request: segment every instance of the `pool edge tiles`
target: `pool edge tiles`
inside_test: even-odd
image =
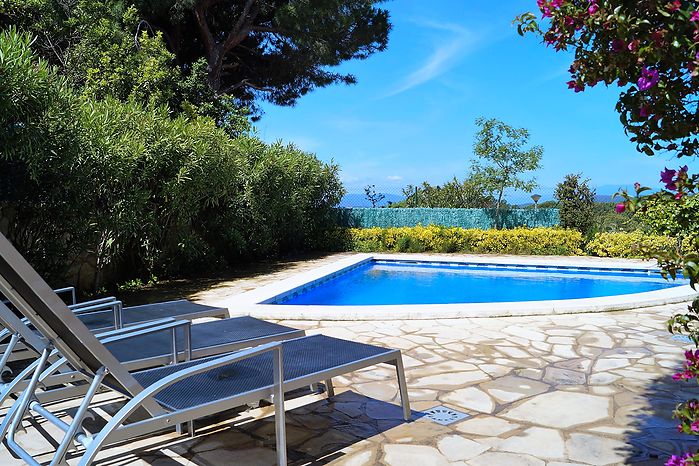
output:
[[[555,300],[484,303],[371,305],[340,306],[336,305],[318,305],[270,304],[275,301],[346,273],[374,260],[380,260],[437,263],[476,263],[485,265],[529,267],[554,269],[562,267],[610,271],[618,270],[649,271],[655,268],[653,263],[631,260],[605,259],[582,257],[516,256],[451,255],[446,257],[421,254],[358,254],[295,276],[230,298],[217,304],[229,308],[231,315],[250,315],[260,318],[278,320],[395,320],[469,318],[535,315],[614,311],[685,302],[697,297],[697,293],[688,286],[679,286],[653,291],[604,297]]]

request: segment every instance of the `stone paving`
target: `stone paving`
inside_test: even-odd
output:
[[[452,465],[555,466],[570,465],[663,464],[668,455],[696,447],[689,436],[677,433],[671,413],[676,403],[698,394],[692,385],[674,382],[668,377],[681,365],[683,342],[673,339],[664,329],[666,318],[685,306],[676,305],[613,313],[424,321],[346,322],[289,321],[281,323],[306,329],[308,334],[316,333],[402,349],[414,417],[411,423],[402,422],[393,367],[369,368],[334,380],[337,394],[332,399],[302,391],[289,396],[287,424],[290,465]],[[274,465],[274,427],[271,407],[233,412],[198,423],[198,436],[190,438],[167,434],[109,448],[100,456],[101,464],[198,465]],[[44,423],[31,422],[20,436],[20,442],[38,454],[52,449],[43,437],[54,431]],[[428,420],[421,412],[440,405],[467,414],[467,418],[446,426]],[[105,393],[93,409],[94,423],[99,424],[121,402]],[[1,448],[0,464],[21,464]],[[69,415],[75,404],[57,407],[63,415]]]

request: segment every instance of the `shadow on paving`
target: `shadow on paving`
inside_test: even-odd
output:
[[[189,461],[187,465],[210,466],[258,465],[276,464],[274,411],[269,407],[269,416],[259,419],[253,419],[242,409],[234,410],[201,420],[196,422],[196,438],[184,436],[153,438],[142,443],[143,447],[124,455],[124,448],[128,448],[130,442],[109,447],[101,455],[102,459],[95,463],[104,466],[118,466],[130,464],[151,464],[159,466],[181,465],[181,459],[167,458],[168,451]],[[381,401],[347,390],[331,399],[324,399],[286,411],[287,445],[289,465],[323,465],[341,458],[346,454],[341,450],[406,423],[402,418],[402,409],[399,405]],[[97,418],[85,426],[90,432],[107,422],[101,416]],[[99,407],[110,414],[120,407],[122,403],[113,403]],[[287,401],[309,394],[307,389],[287,395]],[[413,411],[413,422],[423,414]]]
[[[672,380],[670,375],[653,378],[642,386],[629,385],[624,387],[631,392],[614,395],[617,422],[628,427],[623,437],[627,447],[620,453],[627,458],[625,464],[646,465],[664,465],[670,456],[690,451],[695,452],[698,446],[696,437],[682,433],[677,431],[678,421],[671,416],[677,404],[692,398],[699,398],[699,387],[693,382],[680,382]],[[684,351],[679,346],[678,352]]]
[[[164,280],[152,285],[145,286],[136,290],[125,290],[113,291],[128,306],[154,303],[179,299],[190,299],[198,294],[212,289],[224,283],[236,280],[253,278],[265,276],[285,270],[308,261],[324,259],[336,253],[309,253],[276,260],[264,260],[232,267],[209,276]]]

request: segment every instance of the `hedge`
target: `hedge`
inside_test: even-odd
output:
[[[643,258],[643,250],[654,250],[667,251],[677,248],[677,242],[674,238],[663,236],[646,234],[640,231],[626,232],[597,233],[586,246],[586,252],[590,255],[602,257],[633,258]]]
[[[520,228],[505,230],[466,229],[431,225],[427,226],[387,228],[354,228],[333,230],[328,237],[328,249],[364,252],[434,252],[447,253],[451,252],[499,254],[544,255],[589,255],[602,257],[635,258],[643,257],[642,250],[669,250],[676,247],[676,240],[667,236],[650,235],[640,232],[597,233],[587,244],[582,234],[576,230],[557,228]]]
[[[389,228],[347,229],[335,234],[335,242],[344,243],[342,249],[364,252],[448,252],[553,255],[578,255],[583,253],[583,236],[579,231],[554,228],[518,228],[506,230],[487,230],[454,228],[456,227],[424,226]]]

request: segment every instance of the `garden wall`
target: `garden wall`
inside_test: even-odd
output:
[[[339,225],[343,227],[360,228],[370,228],[411,227],[419,225],[437,225],[449,227],[460,227],[466,229],[490,229],[495,227],[495,209],[428,208],[344,208],[339,210]],[[559,225],[559,209],[509,209],[501,212],[502,219],[501,223],[503,228],[528,227],[553,227]]]

